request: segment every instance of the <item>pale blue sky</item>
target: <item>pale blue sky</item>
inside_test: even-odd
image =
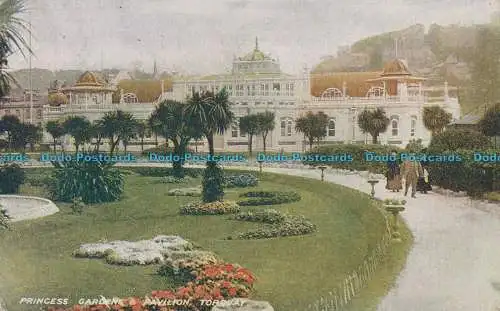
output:
[[[105,68],[114,67],[126,68],[141,63],[145,70],[151,71],[155,58],[160,70],[176,69],[193,73],[211,73],[220,72],[231,63],[233,55],[239,56],[253,50],[256,35],[261,49],[279,58],[284,70],[293,73],[299,72],[305,63],[310,67],[318,62],[323,55],[335,54],[337,46],[350,44],[362,37],[403,28],[416,23],[421,23],[427,26],[434,22],[445,25],[454,23],[469,24],[487,22],[495,8],[495,0],[168,0],[28,0],[34,34],[33,45],[36,55],[32,62],[35,67],[51,69],[99,69],[102,61]],[[12,68],[28,67],[28,62],[19,56],[11,56],[10,62]]]

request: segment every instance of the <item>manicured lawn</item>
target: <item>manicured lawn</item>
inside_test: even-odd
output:
[[[165,195],[169,189],[184,187],[183,185],[154,183],[158,178],[129,175],[126,180],[126,196],[121,202],[92,206],[81,216],[73,215],[66,204],[57,204],[63,210],[57,214],[37,220],[15,223],[13,231],[0,233],[0,290],[11,311],[26,310],[26,305],[20,307],[17,303],[21,297],[71,297],[73,304],[81,298],[99,296],[142,296],[158,289],[165,289],[177,285],[165,278],[156,276],[156,266],[138,267],[120,267],[108,265],[99,259],[75,259],[70,254],[83,243],[92,243],[104,240],[131,240],[148,239],[161,234],[182,236],[219,255],[228,262],[240,264],[254,272],[257,277],[255,299],[270,301],[277,311],[304,311],[308,305],[326,294],[342,280],[346,273],[358,266],[384,233],[384,223],[379,212],[367,196],[346,188],[314,180],[266,173],[256,190],[298,191],[302,196],[302,201],[271,207],[293,214],[302,214],[318,226],[318,232],[313,235],[263,240],[224,240],[227,236],[235,232],[248,230],[260,225],[229,220],[227,216],[179,216],[178,206],[197,199],[186,197],[173,197]],[[226,199],[236,199],[237,194],[253,188],[238,188],[226,195]],[[43,195],[41,188],[24,187],[22,193]],[[192,187],[201,181],[194,180]]]

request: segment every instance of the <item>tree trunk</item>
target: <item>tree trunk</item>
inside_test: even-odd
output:
[[[309,144],[310,150],[311,152],[313,148],[314,138],[309,138]]]
[[[141,137],[141,154],[144,150],[144,137]]]
[[[209,133],[209,134],[205,136],[207,136],[207,139],[209,147],[209,153],[212,158],[213,158],[214,154],[215,154],[214,149],[214,135],[213,133]]]
[[[253,135],[249,135],[248,142],[249,143],[248,147],[250,158],[252,155],[252,149]]]
[[[118,141],[112,141],[110,152],[110,156],[112,156],[114,153],[116,147],[119,142],[119,139],[116,140]]]
[[[101,137],[98,137],[96,141],[96,149],[95,147],[96,153],[99,153],[101,141]]]
[[[377,134],[372,134],[372,144],[377,144],[377,140],[378,136]]]
[[[173,174],[175,177],[182,178],[184,177],[184,168],[183,170],[184,161],[183,154],[184,156],[186,144],[182,141],[179,143],[174,140],[173,142],[174,146],[174,155],[175,155],[179,156],[180,160],[178,161],[174,161],[172,162],[173,170]]]
[[[56,151],[56,138],[53,138],[53,150],[55,154]]]
[[[158,135],[159,134],[155,133],[155,145],[157,148],[158,144]]]
[[[267,133],[266,133],[262,135],[263,141],[263,151],[265,154],[266,150],[266,145]]]
[[[195,153],[198,153],[198,140],[195,140]]]

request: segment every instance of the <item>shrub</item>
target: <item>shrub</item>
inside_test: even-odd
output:
[[[258,178],[255,176],[251,174],[240,174],[238,175],[234,175],[226,176],[224,180],[224,185],[229,188],[240,187],[247,187],[256,186],[258,183]]]
[[[250,206],[269,205],[273,205],[294,202],[302,200],[300,194],[294,191],[283,192],[271,191],[260,191],[256,192],[247,192],[240,195],[240,197],[248,197],[249,199],[239,201],[238,204],[241,206]]]
[[[194,187],[192,188],[180,188],[169,190],[168,193],[169,196],[201,196],[202,192],[201,188],[199,187]]]
[[[185,282],[193,280],[196,276],[195,272],[201,270],[204,266],[217,264],[223,262],[215,254],[205,251],[180,251],[176,252],[172,252],[166,260],[166,262],[159,268],[158,273],[160,275],[169,277],[173,276],[180,279]]]
[[[29,175],[26,175],[25,183],[35,187],[47,187],[51,184],[52,180],[51,176],[36,174],[30,175],[32,174],[27,174]]]
[[[261,239],[279,237],[291,236],[304,235],[312,233],[316,231],[316,226],[305,218],[301,216],[286,216],[283,221],[274,225],[269,228],[261,228],[243,233],[238,234],[238,239]]]
[[[260,222],[271,224],[275,224],[283,222],[285,220],[286,216],[280,213],[279,211],[271,209],[267,209],[265,210],[241,212],[234,216],[233,219],[241,221]]]
[[[302,163],[316,166],[325,165],[335,168],[359,171],[368,171],[375,173],[385,174],[387,165],[385,162],[371,161],[365,161],[365,152],[373,152],[380,155],[385,155],[389,154],[393,151],[402,152],[402,150],[394,146],[382,145],[368,145],[362,144],[358,145],[354,144],[340,144],[338,145],[330,145],[317,147],[305,154],[308,155],[314,155],[347,154],[352,156],[352,161],[348,162],[323,162],[305,161]]]
[[[11,194],[18,193],[20,186],[24,183],[25,179],[25,173],[19,165],[15,164],[5,165],[0,167],[0,194]]]
[[[154,177],[158,177],[175,176],[173,168],[159,167],[142,167],[138,168],[130,168],[129,170],[137,172],[139,175],[143,176]],[[196,178],[202,175],[204,169],[192,168],[184,168],[184,174],[192,178]]]
[[[9,229],[10,227],[9,223],[11,219],[11,218],[7,212],[6,208],[5,210],[0,204],[0,228]]]
[[[232,201],[218,201],[206,203],[202,202],[190,203],[180,208],[180,213],[184,215],[216,215],[237,213],[240,209],[237,203]]]
[[[202,193],[203,197],[203,202],[209,202],[222,201],[224,195],[223,186],[224,181],[222,169],[220,167],[216,162],[207,162],[207,166],[204,172],[202,183],[202,187],[203,189]]]
[[[386,199],[382,202],[384,202],[384,204],[389,205],[404,205],[408,202],[405,200],[390,199]]]
[[[81,197],[77,197],[79,198],[74,198],[72,203],[71,208],[74,214],[82,214],[85,207],[85,203],[83,201]]]
[[[436,135],[432,138],[428,148],[429,152],[437,153],[446,151],[450,152],[452,151],[456,151],[460,149],[475,150],[483,150],[488,148],[491,146],[491,142],[489,138],[483,134],[477,131],[465,129],[449,129]]]
[[[123,193],[124,180],[121,171],[109,163],[70,161],[72,162],[53,163],[56,169],[53,175],[54,182],[50,185],[49,189],[52,199],[65,202],[72,202],[73,198],[80,197],[84,203],[89,204],[115,201],[120,199]]]

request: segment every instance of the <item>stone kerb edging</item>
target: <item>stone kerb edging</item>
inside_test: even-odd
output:
[[[36,205],[31,208],[27,209],[19,209],[15,208],[13,209],[8,206],[8,204],[3,204],[3,208],[7,209],[8,214],[12,217],[11,222],[16,222],[24,220],[33,219],[37,218],[51,215],[59,212],[59,208],[50,200],[44,198],[31,196],[9,195],[0,195],[0,204],[2,204],[3,199],[11,199],[29,201],[35,201],[42,202],[45,204]]]

